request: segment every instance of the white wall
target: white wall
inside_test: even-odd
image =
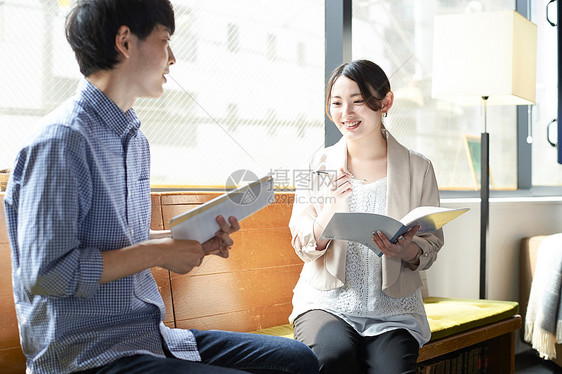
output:
[[[562,198],[490,198],[490,218],[487,265],[487,285],[488,299],[519,301],[519,247],[521,239],[529,236],[551,234],[562,232]],[[479,298],[480,216],[480,200],[476,199],[442,199],[441,204],[445,207],[468,207],[472,210],[444,226],[445,243],[436,262],[427,272],[429,295],[434,296],[468,298]]]

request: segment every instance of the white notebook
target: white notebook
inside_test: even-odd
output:
[[[229,216],[233,216],[241,221],[275,201],[273,184],[273,180],[271,176],[267,176],[260,179],[230,191],[207,202],[196,208],[172,218],[170,221],[170,226],[173,239],[186,239],[199,241],[201,243],[211,239],[220,228],[216,222],[216,217],[221,215],[228,221]]]

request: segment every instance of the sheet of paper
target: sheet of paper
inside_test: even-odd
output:
[[[216,217],[221,215],[226,219],[231,216],[235,217],[240,221],[265,207],[275,201],[273,184],[273,180],[271,176],[267,176],[258,180],[228,192],[196,208],[175,217],[170,220],[170,226],[172,233],[172,237],[176,239],[188,239],[198,241],[202,243],[212,238],[220,228],[216,222]]]

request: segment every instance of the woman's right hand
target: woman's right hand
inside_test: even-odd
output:
[[[345,201],[352,193],[352,187],[351,182],[352,175],[340,168],[335,176],[335,180],[330,181],[330,185],[328,188],[328,193],[324,202],[323,208],[319,213],[314,222],[314,235],[317,240],[317,250],[324,250],[329,241],[330,240],[322,240],[318,239],[335,212],[337,212]]]
[[[337,199],[341,199],[348,198],[351,193],[352,193],[352,189],[351,180],[353,176],[352,174],[343,170],[343,168],[340,168],[336,176],[336,183],[335,188],[331,188],[331,195]]]

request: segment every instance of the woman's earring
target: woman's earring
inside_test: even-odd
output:
[[[388,112],[384,112],[383,114],[383,118],[386,118],[388,116]]]

